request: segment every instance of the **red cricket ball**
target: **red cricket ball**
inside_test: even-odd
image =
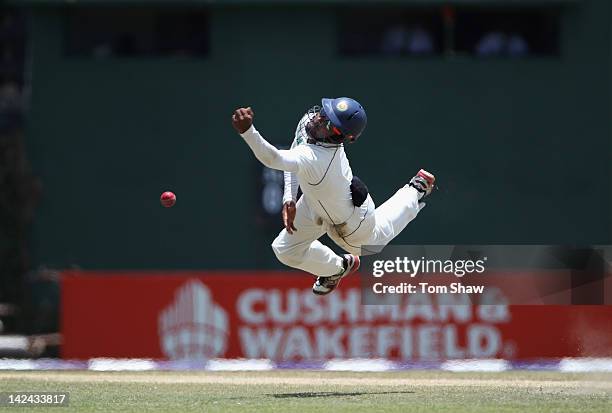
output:
[[[161,193],[160,201],[163,207],[169,208],[173,206],[176,202],[176,195],[172,192],[168,191]]]

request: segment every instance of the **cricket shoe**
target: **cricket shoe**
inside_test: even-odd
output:
[[[337,288],[341,279],[358,271],[360,264],[360,260],[359,256],[350,254],[344,254],[343,259],[343,263],[344,271],[334,276],[324,277],[319,276],[313,285],[312,289],[314,294],[321,295],[327,295]]]
[[[410,180],[409,185],[414,188],[419,192],[419,200],[429,195],[432,191],[434,187],[435,181],[435,176],[428,172],[422,169],[417,173],[417,175]]]

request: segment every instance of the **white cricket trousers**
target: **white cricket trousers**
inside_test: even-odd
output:
[[[350,254],[365,255],[378,252],[394,238],[415,218],[423,204],[419,205],[418,192],[406,184],[377,209],[369,194],[362,207],[356,207],[352,215],[346,222],[339,225],[333,225],[320,216],[303,196],[297,201],[294,225],[297,230],[290,234],[284,228],[272,243],[272,248],[279,261],[288,266],[303,270],[317,276],[329,276],[337,274],[343,270],[343,259],[317,239],[326,233],[337,244]],[[379,246],[379,248],[368,248],[368,246]]]

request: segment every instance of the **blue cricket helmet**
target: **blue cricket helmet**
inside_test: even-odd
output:
[[[365,110],[360,103],[351,98],[345,97],[332,99],[326,98],[322,98],[322,109],[327,117],[332,123],[337,128],[341,131],[345,138],[351,141],[355,141],[363,132],[367,123],[367,118]]]

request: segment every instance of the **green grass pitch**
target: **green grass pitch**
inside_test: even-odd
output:
[[[612,374],[575,374],[547,372],[457,373],[424,371],[368,373],[282,370],[262,372],[127,372],[54,371],[48,372],[0,372],[0,392],[66,391],[70,393],[69,407],[0,407],[0,411],[21,412],[31,411],[76,412],[126,412],[135,411],[158,412],[344,412],[538,412],[612,412]]]

